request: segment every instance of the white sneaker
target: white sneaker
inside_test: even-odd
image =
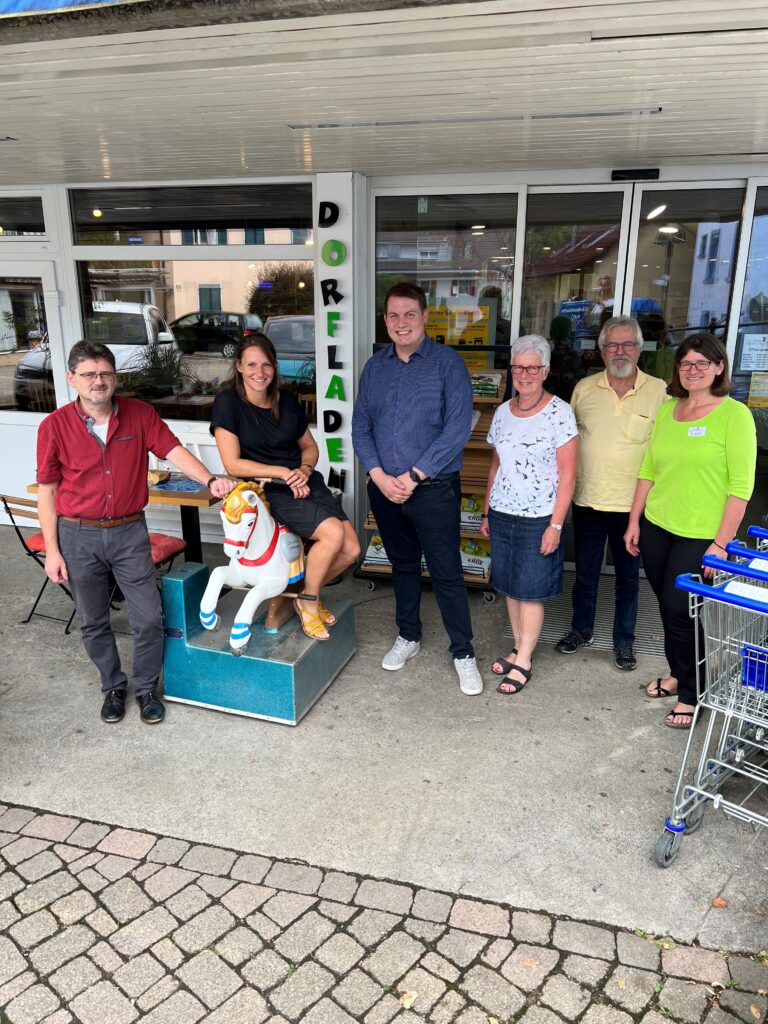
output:
[[[467,695],[480,695],[483,691],[483,682],[478,669],[475,657],[466,657],[459,659],[454,659],[454,663],[459,679],[461,692]]]
[[[389,671],[396,671],[402,669],[408,660],[418,654],[420,649],[420,641],[409,641],[398,635],[393,646],[384,657],[382,661],[382,668]]]

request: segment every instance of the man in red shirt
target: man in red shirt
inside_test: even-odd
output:
[[[46,549],[45,572],[56,583],[69,581],[77,607],[85,649],[100,672],[104,699],[100,717],[109,724],[123,719],[128,680],[121,666],[109,613],[109,575],[111,571],[124,596],[134,637],[133,684],[142,720],[151,725],[163,720],[165,709],[155,690],[162,666],[163,642],[162,610],[143,510],[148,500],[148,452],[172,462],[185,475],[207,486],[216,497],[222,498],[236,486],[232,480],[212,476],[206,466],[185,449],[151,406],[131,398],[115,398],[116,372],[114,355],[105,344],[82,340],[74,345],[68,357],[68,384],[77,391],[78,398],[47,416],[40,425],[37,444],[38,511]]]

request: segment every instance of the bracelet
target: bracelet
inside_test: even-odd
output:
[[[481,517],[481,519],[488,519],[488,515],[486,514],[482,514]]]
[[[210,489],[212,483],[216,481],[219,477],[215,475],[209,478],[205,485],[207,489]]]
[[[713,545],[717,547],[721,550],[727,553],[727,550],[724,546],[713,540]]]
[[[300,468],[307,468],[311,471],[309,472],[311,473],[315,471],[315,466],[313,466],[309,464],[301,464]]]

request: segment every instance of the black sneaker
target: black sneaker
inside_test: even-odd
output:
[[[615,650],[615,657],[614,661],[617,668],[624,671],[630,671],[636,669],[637,663],[633,648],[630,644],[619,644]]]
[[[111,724],[121,721],[125,713],[125,698],[126,694],[124,689],[115,688],[109,691],[105,694],[103,704],[101,710],[101,717],[103,721]]]
[[[555,646],[555,650],[564,654],[574,654],[579,648],[593,645],[593,637],[586,637],[576,630],[572,629],[558,641]]]

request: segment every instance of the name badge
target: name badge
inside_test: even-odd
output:
[[[688,436],[695,437],[706,436],[707,428],[703,426],[697,426],[695,427],[690,427],[688,431]]]

